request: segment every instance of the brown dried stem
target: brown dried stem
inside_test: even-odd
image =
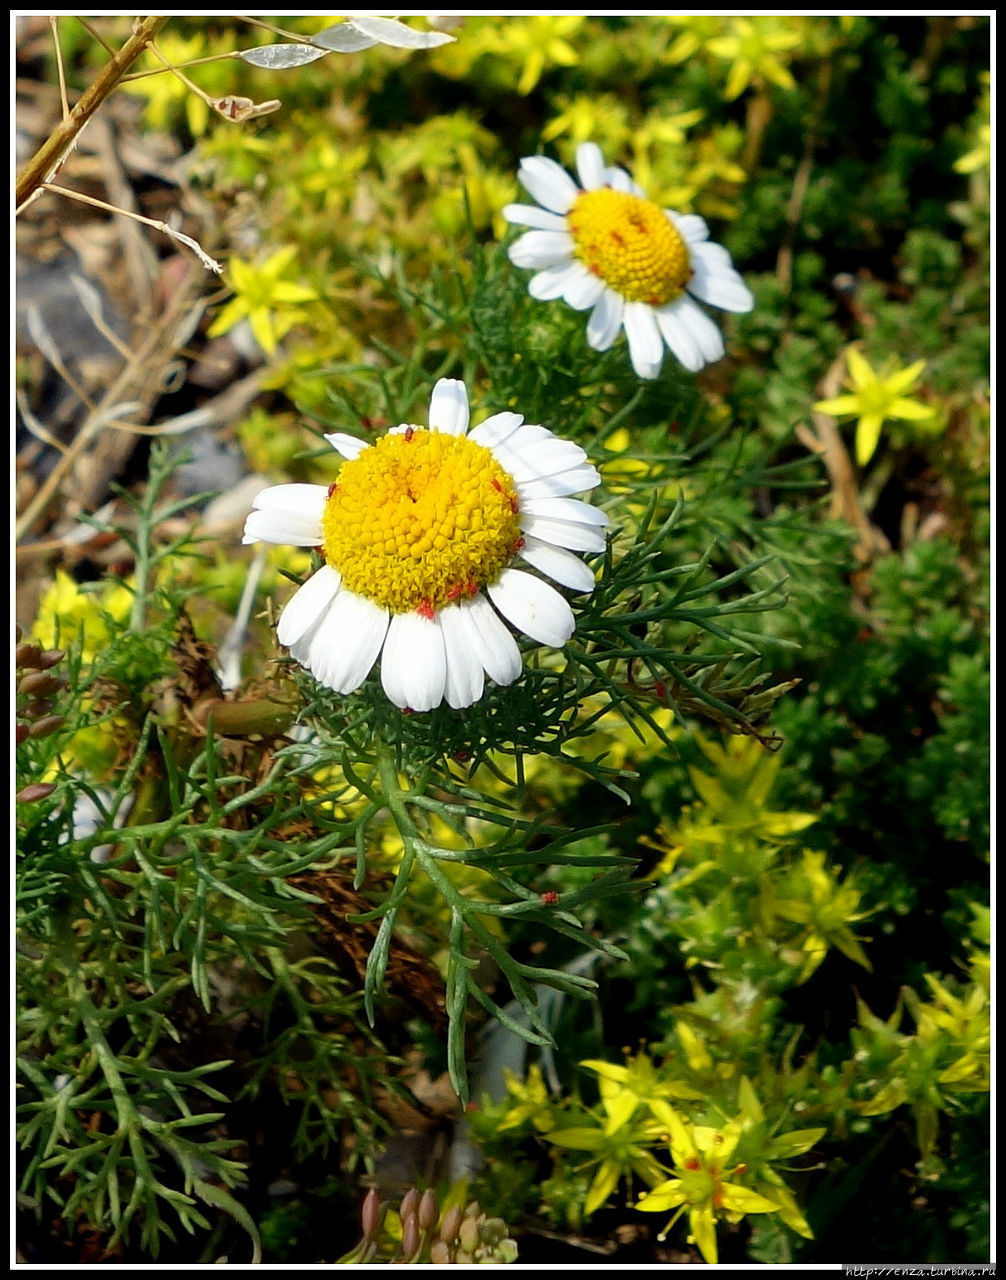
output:
[[[801,423],[796,429],[796,435],[809,450],[821,457],[827,469],[832,489],[832,516],[843,520],[856,530],[858,538],[854,553],[860,562],[867,562],[877,555],[890,550],[890,545],[883,532],[872,524],[862,504],[855,468],[834,419],[827,414],[812,412],[813,429]],[[830,399],[837,395],[845,361],[842,355],[833,364],[819,386],[818,393],[822,399]]]
[[[168,20],[168,14],[139,18],[132,35],[102,70],[95,81],[60,122],[35,154],[27,163],[15,184],[15,207],[19,209],[39,192],[58,170],[79,133],[118,84],[128,69],[144,51],[149,43]]]

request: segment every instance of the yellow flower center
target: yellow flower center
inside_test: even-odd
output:
[[[690,258],[685,242],[664,211],[657,205],[634,195],[604,188],[581,193],[565,216],[575,243],[575,253],[589,270],[626,299],[661,307],[682,293],[692,273]]]
[[[331,487],[322,520],[325,561],[340,573],[346,587],[396,614],[416,610],[430,617],[438,609],[494,582],[521,545],[516,486],[488,449],[464,437],[410,427],[403,433],[386,435],[341,466],[337,483]]]
[[[891,405],[896,397],[882,382],[877,381],[860,389],[858,393],[859,404],[861,413],[886,417]]]

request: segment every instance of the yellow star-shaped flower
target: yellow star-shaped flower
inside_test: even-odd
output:
[[[576,65],[580,62],[579,53],[565,38],[575,33],[585,20],[582,15],[537,15],[524,19],[508,18],[500,33],[497,51],[513,61],[523,65],[516,87],[518,94],[527,95],[533,90],[548,67],[554,65],[567,67]]]
[[[270,355],[274,352],[279,341],[302,316],[301,304],[317,300],[318,294],[311,288],[283,278],[297,257],[297,247],[287,246],[275,252],[257,266],[232,257],[228,265],[228,279],[236,295],[219,313],[207,333],[212,337],[225,333],[246,316],[257,343]]]
[[[903,395],[916,382],[923,370],[925,362],[920,360],[903,369],[897,369],[886,375],[876,373],[856,346],[846,350],[846,362],[853,393],[814,403],[814,410],[840,418],[858,418],[855,444],[856,460],[861,465],[865,465],[876,450],[883,422],[889,418],[917,422],[930,419],[934,416],[932,409]]]
[[[735,1120],[719,1129],[684,1122],[667,1106],[659,1112],[668,1127],[675,1176],[649,1190],[637,1203],[637,1209],[654,1212],[676,1209],[675,1214],[658,1238],[663,1239],[680,1216],[687,1211],[690,1235],[707,1263],[717,1264],[716,1222],[719,1215],[734,1221],[747,1214],[778,1212],[780,1205],[732,1178],[743,1173],[743,1165],[733,1169],[727,1167],[741,1134],[741,1124]]]
[[[710,53],[731,63],[725,93],[727,101],[736,98],[752,83],[760,85],[767,81],[785,89],[795,88],[793,76],[777,55],[786,53],[801,43],[801,37],[797,31],[767,24],[764,19],[737,18],[731,21],[732,34],[707,40],[706,47]]]

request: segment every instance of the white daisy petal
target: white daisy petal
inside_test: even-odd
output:
[[[571,552],[539,540],[531,536],[526,536],[520,553],[523,559],[539,571],[568,589],[579,592],[591,592],[595,584],[593,571],[576,555]]]
[[[603,351],[609,349],[614,342],[621,328],[624,314],[624,298],[613,290],[606,288],[597,303],[588,321],[586,334],[588,343],[594,350]]]
[[[545,301],[563,297],[567,288],[574,288],[585,277],[589,277],[589,272],[579,261],[575,260],[547,268],[531,278],[528,288],[529,294],[538,300]]]
[[[522,632],[538,643],[559,648],[568,641],[574,630],[574,619],[568,602],[553,588],[541,580],[521,570],[506,568],[496,582],[487,587],[488,596],[506,619]]]
[[[664,209],[667,216],[689,246],[708,240],[709,234],[708,225],[702,217],[692,214],[681,214],[669,209]]]
[[[518,429],[504,442],[500,442],[501,446],[523,455],[532,447],[540,443],[559,439],[547,428],[537,423],[522,423]],[[570,444],[572,448],[579,450],[579,446],[573,445],[566,440],[560,443]]]
[[[468,629],[460,608],[453,604],[439,611],[436,616],[443,635],[446,662],[445,699],[453,708],[462,708],[470,706],[481,698],[484,687],[484,669],[477,652],[470,642]]]
[[[252,511],[246,520],[243,540],[245,544],[262,541],[284,545],[319,546],[323,538],[322,519],[328,494],[328,486],[308,484],[283,484],[263,489],[252,501]]]
[[[604,280],[587,272],[568,285],[564,293],[564,300],[576,310],[584,310],[594,307],[607,290]]]
[[[307,657],[304,663],[320,683],[340,693],[347,694],[354,691],[363,683],[380,654],[389,626],[389,613],[371,601],[348,590],[341,590],[332,600],[319,626],[312,631],[307,644]]]
[[[668,347],[684,367],[691,372],[698,372],[705,363],[699,346],[687,324],[683,323],[679,315],[681,308],[679,300],[675,305],[657,310],[656,318],[661,334]]]
[[[561,166],[547,157],[535,156],[522,159],[518,172],[518,179],[533,198],[546,209],[559,214],[565,214],[579,193],[575,183]]]
[[[584,142],[577,147],[576,156],[576,166],[581,188],[585,190],[595,190],[605,185],[606,179],[604,160],[601,150],[594,142]]]
[[[493,453],[502,466],[519,485],[524,482],[531,482],[575,467],[586,459],[586,454],[580,447],[555,437],[538,442],[534,441],[523,442],[523,428],[507,441],[495,447]]]
[[[686,296],[678,300],[673,309],[677,320],[686,327],[698,350],[706,363],[712,363],[722,358],[725,354],[725,348],[721,332],[713,320],[695,303]],[[657,316],[658,326],[661,318],[659,310]]]
[[[323,618],[332,600],[340,590],[341,576],[326,564],[300,586],[281,613],[277,627],[277,639],[281,645],[292,646],[311,628]]]
[[[487,675],[498,685],[505,686],[517,679],[522,669],[520,652],[515,639],[484,596],[477,594],[459,603],[458,612],[464,624],[469,641]]]
[[[509,247],[508,254],[510,260],[515,266],[535,270],[552,267],[569,261],[573,247],[573,240],[566,230],[529,230],[522,235]]]
[[[605,535],[594,526],[570,521],[552,520],[534,516],[523,516],[520,525],[522,532],[539,540],[576,551],[587,552],[599,552],[605,549]]]
[[[520,483],[520,494],[528,498],[540,498],[565,496],[591,489],[600,484],[600,475],[591,464],[585,464],[557,473]]]
[[[524,422],[523,415],[505,411],[491,416],[474,428],[469,433],[469,439],[485,447],[492,449],[496,444],[501,443],[514,433]]]
[[[352,459],[359,455],[365,448],[370,447],[367,441],[342,433],[331,433],[324,436],[325,440],[346,459]]]
[[[432,710],[442,703],[446,679],[446,656],[442,631],[435,619],[430,619],[415,611],[392,615],[381,657],[381,681],[386,694],[395,705],[418,712]]]
[[[520,486],[518,486],[518,495],[521,499],[520,507],[523,514],[538,516],[543,518],[572,521],[601,527],[605,527],[610,523],[606,513],[586,502],[571,498],[534,498],[523,500]]]
[[[242,542],[247,545],[260,541],[282,545],[305,547],[320,546],[324,537],[320,515],[313,510],[303,511],[285,508],[273,508],[264,510],[254,510],[246,517]]]
[[[460,436],[466,433],[469,421],[469,404],[467,390],[462,381],[442,378],[435,384],[431,398],[429,414],[429,429],[453,436]]]
[[[548,231],[566,231],[566,220],[564,216],[533,205],[514,203],[505,205],[501,212],[505,220],[511,223]]]
[[[704,243],[691,248],[693,275],[688,284],[688,291],[704,302],[728,311],[742,313],[752,310],[755,299],[737,271],[732,267],[729,255],[720,245]]]
[[[251,502],[254,510],[267,510],[283,508],[295,511],[311,511],[321,518],[328,492],[327,486],[310,484],[284,484],[269,487],[259,492]]]
[[[617,166],[608,166],[605,171],[605,184],[615,190],[621,192],[635,195],[641,198],[645,198],[645,194],[642,188],[635,182],[627,171]]]
[[[653,308],[645,303],[630,301],[625,304],[624,326],[630,349],[630,356],[635,370],[640,377],[653,377],[650,371],[655,364],[658,369],[663,357],[663,343]]]

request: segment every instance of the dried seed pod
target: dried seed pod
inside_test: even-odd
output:
[[[47,697],[66,686],[66,679],[41,670],[35,670],[22,677],[18,684],[18,693],[29,696],[35,699]]]
[[[30,642],[22,642],[15,647],[15,668],[20,669],[40,669],[42,653],[40,647]]]
[[[55,714],[51,696],[66,687],[66,679],[47,671],[65,656],[61,650],[44,651],[31,642],[22,641],[15,646],[15,667],[18,672],[26,672],[18,679],[15,732],[17,746],[21,745],[29,738],[42,738],[55,731],[64,721],[64,716]]]
[[[64,723],[65,717],[61,715],[49,715],[32,723],[28,728],[27,736],[33,738],[42,738],[54,732]]]

